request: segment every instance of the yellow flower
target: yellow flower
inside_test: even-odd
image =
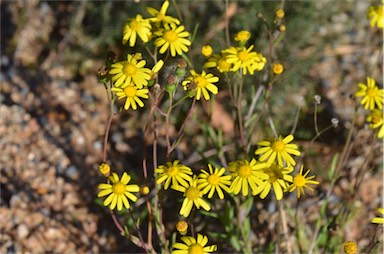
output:
[[[287,189],[289,181],[290,182],[292,182],[292,176],[288,174],[293,171],[293,167],[289,167],[283,168],[278,165],[274,163],[268,167],[263,169],[263,171],[270,177],[261,184],[260,183],[259,187],[251,194],[256,195],[260,193],[260,198],[263,199],[268,195],[271,189],[272,186],[276,197],[276,200],[281,200],[283,196],[283,191]]]
[[[151,70],[147,68],[144,68],[146,61],[144,60],[137,60],[136,55],[127,54],[127,61],[118,62],[111,65],[111,69],[108,73],[114,75],[111,80],[114,82],[114,86],[123,88],[134,85],[140,88],[147,85],[149,79],[150,81],[151,75],[150,77]]]
[[[373,27],[384,28],[384,10],[383,5],[378,5],[380,6],[371,6],[369,7],[367,15],[368,19],[370,19],[370,26]]]
[[[356,242],[352,241],[347,241],[344,243],[343,250],[344,248],[344,253],[347,254],[356,254],[358,249],[357,246]]]
[[[163,60],[159,60],[154,66],[151,71],[150,74],[151,80],[156,79],[157,77],[158,72],[160,71],[164,64],[164,61]]]
[[[170,49],[171,54],[173,57],[176,56],[176,52],[179,56],[180,55],[184,52],[188,52],[188,48],[191,44],[191,42],[185,37],[188,37],[190,32],[184,31],[184,26],[179,26],[177,27],[176,25],[171,23],[169,29],[163,29],[155,33],[155,34],[160,37],[156,39],[154,43],[155,43],[156,47],[160,47],[159,53],[162,54],[168,49]]]
[[[249,40],[251,36],[251,33],[249,31],[243,30],[241,31],[240,31],[236,34],[234,40],[235,38],[235,41],[245,42]]]
[[[204,254],[216,251],[217,250],[217,246],[216,245],[206,246],[208,242],[208,237],[200,234],[197,234],[197,240],[193,237],[189,236],[185,236],[181,237],[181,240],[185,243],[174,243],[173,248],[178,250],[176,250],[172,251],[172,254]]]
[[[203,56],[208,57],[212,55],[213,50],[211,46],[209,45],[205,45],[203,46],[202,47],[202,54]]]
[[[229,190],[236,195],[241,191],[243,196],[247,196],[249,192],[248,188],[251,187],[252,193],[256,190],[259,185],[263,183],[262,179],[263,180],[267,179],[268,175],[264,173],[262,169],[268,165],[265,163],[261,163],[256,161],[256,159],[252,159],[249,163],[247,160],[239,161],[235,162],[237,163],[232,164],[233,168],[232,167],[233,172],[231,175],[233,180]]]
[[[127,23],[126,23],[124,27],[122,43],[126,44],[129,39],[129,46],[132,47],[135,45],[136,41],[137,35],[141,38],[144,43],[148,42],[151,34],[151,25],[148,19],[143,19],[141,15],[137,15],[136,18],[129,19]]]
[[[148,19],[152,22],[160,23],[158,22],[163,22],[164,25],[173,24],[173,23],[178,25],[180,22],[178,19],[171,16],[167,16],[166,13],[169,6],[169,1],[165,0],[159,12],[158,10],[157,10],[151,7],[148,7],[146,8],[149,13],[154,17]]]
[[[110,174],[110,166],[108,164],[104,163],[103,162],[100,166],[99,164],[99,171],[106,177],[108,177]]]
[[[179,220],[176,224],[176,229],[180,234],[184,235],[186,234],[188,229],[188,225],[187,221],[183,220]]]
[[[286,30],[286,26],[283,24],[279,26],[280,33],[281,32],[285,32]]]
[[[280,9],[278,9],[275,13],[276,17],[279,19],[283,18],[285,15],[285,14],[284,10]]]
[[[140,193],[144,195],[148,195],[150,193],[150,189],[149,186],[145,185],[143,186],[141,186],[140,191]]]
[[[211,198],[216,190],[218,195],[220,199],[224,199],[224,195],[222,189],[224,189],[228,194],[230,191],[229,186],[231,183],[231,176],[229,175],[224,176],[225,170],[225,168],[220,168],[222,169],[217,168],[213,171],[212,165],[208,163],[209,172],[206,171],[202,169],[202,173],[200,173],[198,181],[199,186],[202,190],[203,194],[207,194],[209,191],[208,198]]]
[[[189,87],[190,89],[192,84],[195,84],[195,89],[193,86],[192,89],[195,90],[196,88],[196,99],[200,101],[202,94],[205,99],[205,100],[209,100],[210,98],[208,91],[212,93],[213,94],[217,94],[218,90],[217,86],[213,84],[219,81],[219,78],[213,75],[214,74],[207,73],[203,70],[201,74],[196,73],[193,69],[190,72],[192,76],[187,77],[182,83],[184,90],[188,90]]]
[[[378,129],[378,132],[377,137],[379,138],[383,138],[384,134],[384,126],[383,115],[383,111],[378,109],[373,109],[367,117],[366,120],[369,124],[370,122],[369,127],[372,129]]]
[[[254,46],[252,44],[248,49],[245,47],[231,47],[222,51],[225,54],[227,54],[225,58],[227,62],[233,64],[231,71],[235,72],[241,68],[244,76],[249,72],[252,76],[254,74],[255,70],[259,71],[263,69],[265,65],[266,61],[265,57],[258,53],[252,51]]]
[[[185,187],[189,186],[189,185],[187,181],[193,180],[192,179],[191,175],[193,174],[192,170],[188,167],[182,164],[179,164],[179,160],[175,160],[173,163],[169,162],[166,163],[166,165],[160,165],[156,170],[155,168],[155,173],[159,174],[156,179],[156,183],[159,184],[165,181],[164,187],[165,191],[169,186],[172,181],[172,187],[175,186],[179,186],[179,183],[180,184]]]
[[[384,218],[382,217],[373,217],[375,218],[371,219],[371,223],[380,224],[384,224]],[[380,213],[384,215],[384,208],[379,208],[376,210]]]
[[[255,152],[256,155],[260,155],[262,156],[258,159],[263,162],[268,159],[267,164],[274,162],[276,158],[278,163],[282,168],[284,166],[283,161],[288,166],[292,166],[296,165],[296,163],[290,154],[298,156],[300,155],[300,151],[298,151],[298,146],[295,144],[288,144],[295,138],[291,134],[283,139],[281,135],[279,138],[272,141],[265,140],[258,142],[258,145],[266,147],[258,148]]]
[[[307,188],[312,191],[314,190],[306,184],[319,184],[319,182],[317,181],[311,180],[316,176],[312,176],[308,177],[307,176],[310,172],[310,170],[307,170],[305,174],[303,176],[303,166],[301,166],[300,173],[295,176],[294,175],[293,182],[289,187],[288,190],[291,192],[297,189],[297,195],[299,199],[301,194],[305,195],[304,188]]]
[[[119,99],[126,98],[126,101],[124,105],[124,110],[128,110],[131,106],[133,110],[137,110],[137,104],[140,108],[144,106],[144,104],[140,98],[142,98],[146,99],[150,96],[148,96],[149,90],[145,88],[140,89],[133,85],[122,88],[112,87],[111,91],[115,92],[118,98]]]
[[[199,186],[195,175],[193,179],[189,181],[189,185],[185,187],[180,185],[176,186],[172,186],[173,189],[177,191],[183,192],[185,198],[182,204],[179,214],[185,217],[188,217],[192,209],[192,208],[194,204],[198,210],[202,206],[204,210],[208,211],[211,209],[209,204],[201,197],[203,197],[203,193],[201,190],[200,186]]]
[[[375,80],[370,77],[367,77],[367,85],[362,83],[358,83],[359,89],[355,94],[356,97],[363,97],[363,98],[359,104],[364,105],[365,110],[366,109],[373,110],[376,105],[378,109],[382,109],[383,108],[384,98],[384,90],[377,87],[375,83]]]
[[[278,63],[277,64],[273,64],[272,68],[274,73],[274,74],[278,75],[282,73],[284,69],[283,65]]]
[[[128,209],[131,208],[128,199],[136,203],[137,197],[130,192],[139,192],[139,185],[127,185],[132,178],[125,172],[124,172],[120,181],[117,174],[113,173],[109,178],[112,184],[101,184],[98,186],[100,190],[97,196],[99,197],[108,196],[104,201],[104,206],[109,206],[111,210],[115,209],[116,205],[118,212],[122,210],[123,206]]]
[[[227,62],[225,58],[225,55],[213,54],[204,65],[203,67],[206,68],[214,68],[216,67],[221,73],[230,71],[232,67],[232,64]]]

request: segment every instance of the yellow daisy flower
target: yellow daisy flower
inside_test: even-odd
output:
[[[268,175],[263,172],[263,169],[268,165],[265,163],[261,163],[256,161],[256,159],[252,159],[250,162],[246,160],[238,161],[234,164],[232,164],[233,168],[232,167],[233,172],[231,175],[233,180],[230,187],[230,191],[237,195],[241,190],[243,196],[247,196],[249,192],[248,188],[251,188],[252,192],[256,191],[258,186],[263,183],[263,180],[268,179]]]
[[[144,60],[138,60],[135,55],[127,54],[127,61],[118,62],[111,65],[111,69],[108,73],[114,75],[112,78],[112,82],[114,82],[114,86],[123,88],[134,85],[140,88],[147,85],[149,80],[150,80],[151,76],[150,77],[151,70],[147,68],[144,68],[146,61]]]
[[[113,173],[109,178],[112,184],[101,184],[97,187],[101,190],[100,191],[97,196],[100,197],[108,196],[104,201],[104,206],[109,206],[112,211],[117,206],[118,211],[122,210],[123,206],[128,209],[131,208],[128,199],[136,203],[137,197],[131,193],[134,192],[139,192],[139,185],[128,185],[131,179],[131,177],[124,171],[120,181],[117,174]]]
[[[228,72],[230,71],[233,65],[232,64],[227,62],[225,58],[225,54],[213,54],[204,65],[203,67],[206,68],[214,68],[216,67],[221,73]]]
[[[249,40],[251,36],[251,33],[249,31],[243,30],[241,31],[239,31],[235,36],[235,38],[234,36],[235,41],[245,42]]]
[[[235,72],[241,68],[244,76],[248,73],[252,75],[254,74],[255,70],[259,71],[263,69],[267,60],[262,55],[252,51],[254,46],[252,44],[248,49],[245,47],[231,47],[227,49],[223,50],[223,53],[227,54],[225,58],[227,62],[233,64],[231,71]]]
[[[303,174],[303,166],[301,166],[300,173],[295,176],[294,175],[293,182],[289,187],[288,190],[291,192],[297,189],[297,195],[299,199],[301,195],[301,194],[305,195],[304,188],[307,188],[312,191],[314,190],[306,184],[319,184],[319,182],[317,181],[311,180],[316,177],[314,176],[307,177],[307,176],[310,172],[310,170],[307,170],[305,174]]]
[[[378,132],[377,137],[379,138],[383,138],[384,134],[384,126],[383,115],[383,111],[378,109],[373,109],[367,117],[366,120],[369,124],[370,122],[369,127],[372,129],[378,129]]]
[[[367,85],[362,83],[358,83],[359,89],[355,94],[356,97],[363,97],[363,98],[360,103],[362,106],[363,104],[365,109],[373,110],[375,108],[375,104],[379,110],[383,108],[384,98],[384,91],[383,89],[379,89],[375,84],[375,80],[371,77],[367,77]]]
[[[258,142],[258,145],[266,147],[258,148],[255,152],[256,155],[261,155],[259,160],[263,162],[267,160],[268,165],[269,164],[275,161],[276,157],[279,166],[284,167],[284,161],[287,166],[293,166],[297,164],[290,154],[298,156],[300,155],[300,151],[298,151],[298,146],[295,144],[288,144],[295,138],[291,134],[283,139],[281,135],[279,138],[272,141],[265,140]]]
[[[212,83],[219,82],[219,78],[213,75],[214,74],[207,73],[203,70],[201,74],[196,73],[193,69],[190,72],[192,76],[187,77],[182,83],[183,87],[184,85],[184,90],[189,90],[187,89],[191,87],[191,84],[195,84],[195,88],[192,90],[196,89],[196,100],[200,100],[202,94],[205,99],[205,100],[209,100],[210,96],[208,92],[209,91],[213,94],[217,94],[218,90],[217,86]]]
[[[267,180],[265,180],[261,185],[260,183],[259,187],[251,194],[256,195],[260,193],[260,198],[263,199],[268,195],[271,189],[272,186],[276,197],[276,200],[281,200],[283,196],[283,191],[287,189],[289,183],[293,181],[292,176],[288,175],[293,171],[293,167],[291,167],[283,168],[278,165],[274,163],[268,167],[263,169],[264,173],[268,175],[269,176]]]
[[[285,15],[285,14],[284,10],[280,9],[278,9],[275,13],[275,14],[278,19],[282,19]]]
[[[384,10],[383,5],[378,5],[380,6],[370,6],[368,10],[367,15],[368,19],[370,19],[370,26],[373,27],[384,28]]]
[[[144,104],[140,98],[142,98],[146,99],[150,96],[148,96],[149,90],[146,88],[139,89],[139,88],[133,85],[122,88],[112,87],[111,91],[115,92],[118,98],[119,99],[126,98],[126,101],[124,105],[124,110],[128,110],[131,106],[133,110],[137,110],[137,104],[140,108],[144,106]]]
[[[191,175],[193,174],[192,170],[188,167],[182,164],[179,164],[179,160],[175,160],[173,163],[169,162],[166,163],[166,165],[160,165],[156,170],[155,168],[155,173],[156,173],[160,174],[156,177],[156,183],[159,184],[165,181],[164,187],[165,191],[169,186],[172,181],[172,187],[181,185],[185,187],[189,187],[189,183],[186,181],[191,181],[192,179]]]
[[[347,254],[356,254],[358,249],[356,242],[352,241],[346,241],[343,246],[344,253]]]
[[[129,46],[132,47],[135,45],[136,41],[137,35],[141,38],[144,43],[148,42],[151,34],[151,29],[152,27],[148,19],[143,19],[142,15],[137,14],[136,18],[129,19],[127,23],[125,24],[123,32],[123,36],[122,43],[125,45],[129,39]]]
[[[222,189],[224,189],[228,194],[230,191],[229,187],[231,183],[231,176],[229,175],[224,176],[225,170],[225,168],[220,168],[222,169],[217,168],[213,169],[211,164],[208,164],[209,172],[208,172],[203,169],[202,168],[202,173],[199,174],[198,178],[198,182],[199,186],[202,190],[203,194],[207,194],[209,191],[208,198],[212,198],[213,195],[216,189],[218,195],[220,199],[224,199],[224,195]]]
[[[197,240],[193,237],[189,236],[185,236],[181,237],[181,240],[185,243],[174,243],[173,248],[178,250],[176,250],[172,251],[172,254],[204,254],[213,252],[217,250],[217,246],[216,245],[206,246],[208,242],[208,237],[200,234],[197,234]]]
[[[373,217],[375,218],[371,219],[371,223],[380,224],[384,224],[384,218],[382,217]],[[379,208],[376,210],[380,213],[384,215],[384,208]]]
[[[168,49],[170,49],[171,55],[175,58],[176,54],[180,55],[184,52],[188,52],[188,46],[192,45],[191,44],[191,42],[185,37],[188,37],[190,32],[184,31],[184,26],[175,26],[177,25],[171,23],[169,29],[162,29],[159,31],[154,33],[160,37],[156,39],[154,43],[155,43],[156,47],[160,48],[159,53],[162,54]]]
[[[204,210],[208,211],[211,209],[209,204],[202,198],[203,196],[203,191],[202,193],[201,188],[198,184],[196,176],[195,176],[189,181],[189,185],[186,187],[179,185],[177,186],[173,185],[172,188],[177,191],[183,192],[185,198],[182,204],[179,214],[185,217],[188,217],[192,209],[192,208],[194,204],[198,210],[202,206]]]
[[[179,25],[180,23],[180,21],[178,19],[171,16],[167,16],[166,13],[169,6],[169,1],[165,0],[159,12],[158,10],[157,10],[151,7],[146,7],[147,11],[154,17],[148,19],[152,22],[160,23],[161,22],[165,25],[174,24],[172,23]]]

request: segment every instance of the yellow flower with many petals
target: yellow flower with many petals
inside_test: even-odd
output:
[[[307,177],[307,176],[310,172],[310,170],[307,170],[305,174],[303,174],[303,166],[301,166],[300,173],[295,176],[294,176],[292,184],[289,186],[288,190],[291,192],[297,189],[297,195],[299,199],[301,195],[301,194],[305,195],[304,188],[310,189],[309,190],[313,191],[313,189],[306,184],[319,184],[319,182],[314,180],[311,180],[316,176],[311,176]]]
[[[166,13],[169,6],[169,1],[165,0],[159,12],[158,10],[157,10],[151,7],[147,7],[147,11],[154,17],[148,19],[152,22],[160,23],[161,21],[164,25],[175,24],[180,25],[180,21],[178,19],[171,16],[167,16]]]
[[[382,217],[373,217],[375,218],[371,219],[371,223],[380,224],[384,224],[384,218]],[[377,211],[383,215],[384,215],[384,208],[378,208]]]
[[[196,73],[193,69],[190,72],[192,76],[187,77],[182,83],[184,90],[196,90],[196,100],[200,100],[202,94],[205,99],[205,100],[209,100],[210,98],[208,91],[212,93],[213,94],[217,94],[218,90],[217,86],[213,84],[219,81],[219,78],[213,75],[214,74],[207,73],[203,70],[201,74]]]
[[[231,63],[227,62],[225,58],[225,54],[213,54],[204,65],[204,68],[214,68],[216,67],[221,73],[230,71],[233,65]]]
[[[258,145],[265,147],[258,148],[255,152],[256,155],[261,155],[259,160],[263,162],[267,160],[267,164],[274,162],[276,158],[278,163],[282,168],[284,165],[284,161],[287,166],[296,165],[295,161],[290,154],[298,156],[300,155],[300,151],[298,151],[298,146],[295,144],[288,144],[295,138],[291,134],[283,139],[280,135],[278,139],[274,139],[271,141],[265,140],[258,142]]]
[[[108,196],[104,201],[104,206],[109,206],[112,211],[117,206],[118,211],[122,210],[123,206],[128,209],[131,208],[128,199],[136,203],[137,197],[131,193],[134,192],[139,192],[139,185],[128,185],[131,179],[131,177],[124,171],[120,181],[117,174],[113,173],[109,178],[112,184],[101,184],[98,186],[100,190],[97,196],[100,197]]]
[[[131,106],[133,110],[137,110],[137,104],[140,108],[144,106],[144,104],[140,98],[142,98],[146,99],[150,96],[148,96],[149,90],[145,88],[140,89],[133,85],[131,85],[124,88],[120,88],[114,87],[110,90],[114,92],[115,92],[118,98],[119,99],[126,98],[126,101],[124,105],[124,110],[128,110]]]
[[[154,43],[155,43],[156,47],[160,48],[158,53],[163,54],[168,48],[170,51],[172,57],[176,56],[176,54],[180,55],[184,52],[188,52],[188,46],[192,45],[191,44],[191,42],[185,37],[188,37],[190,32],[184,31],[184,26],[175,26],[177,25],[171,23],[169,29],[162,29],[159,31],[155,32],[155,34],[160,37],[156,39]]]
[[[384,128],[383,111],[381,110],[375,109],[370,112],[371,113],[367,116],[366,120],[369,124],[369,127],[372,129],[378,129],[378,133],[377,136],[379,138],[383,138],[384,134]]]
[[[227,193],[231,193],[229,187],[231,183],[231,176],[229,175],[224,175],[225,171],[226,171],[225,168],[220,168],[222,169],[217,168],[213,169],[211,164],[208,164],[209,172],[205,171],[207,170],[201,169],[202,173],[199,174],[198,179],[198,183],[200,187],[202,190],[203,194],[207,194],[209,191],[208,198],[212,197],[215,191],[216,191],[220,199],[224,199],[224,195],[222,189],[224,189]]]
[[[149,80],[150,80],[151,76],[150,77],[151,70],[147,68],[144,68],[146,61],[144,60],[137,60],[136,55],[127,54],[127,61],[118,62],[111,65],[111,69],[108,73],[114,75],[112,78],[112,82],[114,82],[114,86],[123,88],[134,85],[140,88],[147,85]]]
[[[363,97],[363,98],[360,103],[365,106],[363,107],[366,109],[372,110],[376,108],[381,109],[383,108],[384,98],[384,90],[377,87],[373,78],[369,77],[367,77],[367,85],[362,83],[358,83],[359,89],[355,94],[356,97]]]
[[[208,237],[200,234],[197,234],[197,240],[193,237],[189,236],[185,236],[181,237],[181,240],[185,243],[175,243],[173,246],[174,249],[178,249],[172,252],[172,254],[204,254],[213,252],[217,250],[217,246],[216,245],[206,246],[208,242]]]
[[[378,5],[380,6],[370,6],[368,10],[367,15],[368,19],[370,19],[370,26],[373,27],[384,28],[384,10],[383,5]]]
[[[172,186],[170,187],[181,185],[185,187],[189,186],[189,183],[186,181],[191,181],[192,179],[191,175],[193,174],[192,169],[182,164],[179,164],[179,160],[175,160],[173,163],[169,162],[166,163],[166,165],[160,165],[156,170],[155,168],[155,173],[156,173],[160,174],[156,177],[156,183],[159,184],[165,181],[164,187],[165,191],[169,186],[172,181]]]
[[[252,193],[256,191],[259,185],[263,183],[263,180],[268,179],[268,175],[263,172],[263,169],[268,165],[265,163],[261,163],[255,160],[257,159],[252,159],[250,162],[246,160],[241,161],[237,161],[232,164],[232,170],[231,168],[232,173],[231,175],[233,179],[230,188],[231,192],[233,192],[236,196],[241,190],[243,196],[247,196],[249,192],[249,186],[252,191]]]
[[[135,46],[136,41],[138,35],[144,43],[148,42],[151,35],[151,29],[152,27],[148,19],[143,19],[142,15],[137,15],[136,18],[129,19],[127,23],[125,24],[123,32],[123,36],[122,43],[126,44],[129,39],[129,46],[131,47]]]
[[[184,193],[185,198],[182,204],[179,214],[185,217],[188,217],[193,207],[194,204],[198,210],[202,206],[204,210],[208,211],[211,209],[209,204],[202,198],[203,196],[203,191],[202,193],[201,188],[198,184],[196,176],[195,175],[193,179],[189,181],[189,185],[186,187],[180,185],[176,186],[172,186],[173,189]]]
[[[289,183],[293,181],[292,176],[288,175],[293,171],[293,167],[289,167],[283,168],[278,165],[274,163],[267,167],[263,169],[264,173],[268,175],[268,179],[263,182],[252,194],[256,195],[260,193],[260,198],[263,199],[268,195],[272,186],[275,194],[276,200],[281,200],[283,196],[283,191],[287,189]]]
[[[233,66],[230,70],[234,72],[240,69],[242,70],[242,74],[245,75],[249,72],[252,76],[256,70],[259,71],[263,69],[265,65],[266,61],[265,57],[258,53],[251,50],[255,47],[252,45],[248,49],[245,47],[231,47],[222,51],[226,56],[225,58],[227,62],[233,64]]]

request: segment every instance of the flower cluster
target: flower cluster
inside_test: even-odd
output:
[[[371,129],[378,130],[377,137],[382,139],[384,135],[384,131],[383,112],[382,112],[384,101],[384,90],[379,88],[376,84],[374,79],[370,77],[367,77],[367,84],[362,83],[358,83],[359,90],[355,94],[356,97],[362,97],[360,104],[363,105],[365,110],[370,110],[370,113],[366,119]]]

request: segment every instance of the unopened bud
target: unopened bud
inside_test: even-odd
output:
[[[339,123],[339,120],[337,118],[333,118],[332,117],[331,122],[334,128],[337,128]]]
[[[318,105],[321,104],[321,96],[319,95],[315,95],[314,98],[314,103]]]
[[[177,231],[182,235],[185,235],[187,232],[188,228],[188,224],[185,220],[181,220],[177,222],[176,227]]]
[[[106,177],[108,177],[110,174],[110,166],[108,164],[104,163],[103,162],[100,166],[99,164],[99,171]]]
[[[144,195],[148,195],[150,191],[150,188],[146,185],[142,186],[141,185],[140,192],[140,193]]]

